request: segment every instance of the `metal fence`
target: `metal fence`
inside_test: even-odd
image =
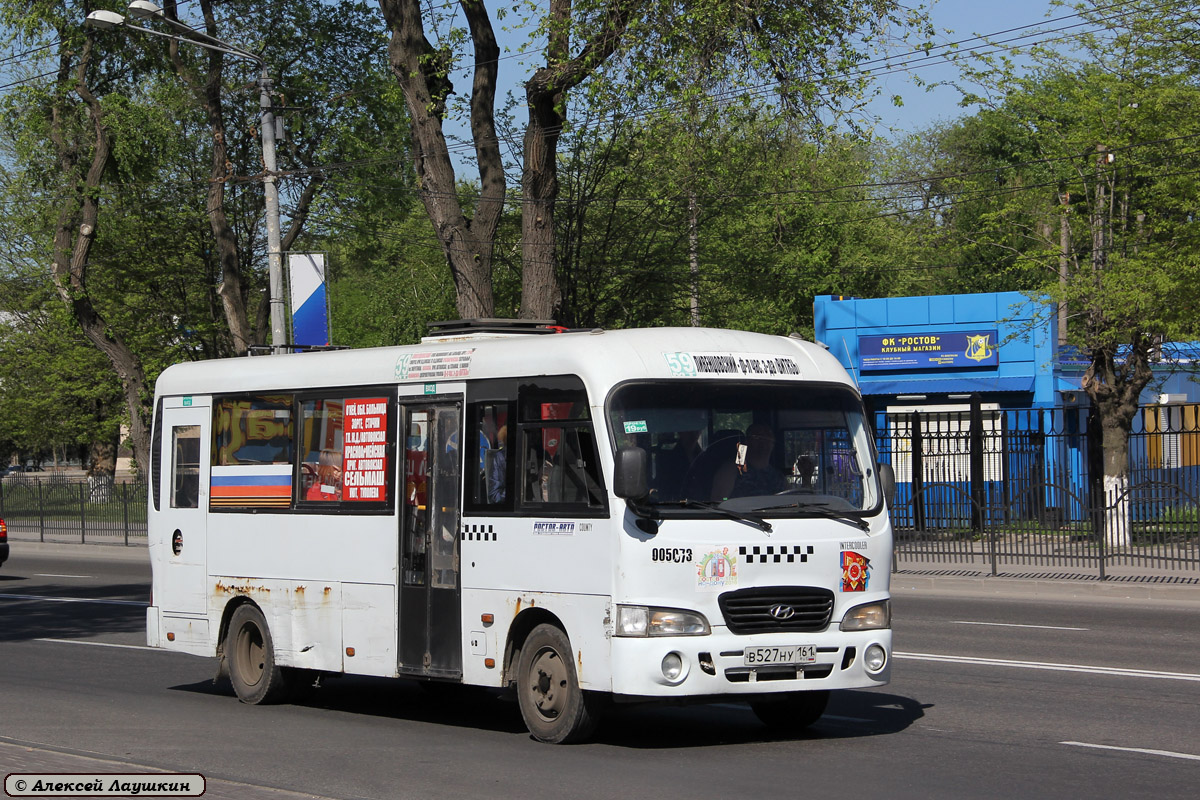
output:
[[[0,480],[0,517],[5,518],[11,536],[49,542],[106,543],[113,544],[145,544],[147,540],[147,488],[144,481],[118,483],[110,479],[80,479],[52,473],[45,475],[19,473]]]
[[[882,413],[876,415],[876,436],[881,459],[893,466],[899,487],[892,509],[898,567],[908,560],[986,564],[995,575],[1001,565],[1071,566],[1095,569],[1101,578],[1115,565],[1171,570],[1200,571],[1200,429],[1196,405],[1144,407],[1136,417],[1129,445],[1128,483],[1105,488],[1097,424],[1086,409],[1071,408],[1010,410],[988,409],[975,400],[966,411]]]
[[[1068,566],[1095,570],[1102,579],[1111,566],[1123,566],[1200,573],[1200,405],[1147,406],[1136,416],[1129,446],[1128,485],[1105,489],[1097,425],[1084,408],[997,410],[974,401],[964,411],[877,413],[875,423],[880,460],[893,465],[899,489],[891,510],[896,536],[896,566],[908,561],[983,564],[996,574],[1002,565]],[[125,483],[20,473],[0,480],[0,513],[14,535],[51,541],[139,544],[146,542],[146,483]]]

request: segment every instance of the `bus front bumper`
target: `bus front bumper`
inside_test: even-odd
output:
[[[617,637],[612,638],[613,694],[620,696],[656,698],[733,695],[755,695],[786,692],[879,687],[890,681],[892,650],[891,629],[813,634],[734,635],[721,626],[707,636],[631,638]],[[752,648],[757,659],[746,656]]]

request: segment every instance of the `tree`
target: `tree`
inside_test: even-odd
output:
[[[1070,310],[1067,340],[1078,347],[1089,363],[1082,383],[1097,417],[1102,445],[1107,516],[1104,535],[1111,546],[1129,543],[1128,438],[1140,395],[1152,379],[1158,343],[1195,337],[1200,331],[1195,314],[1200,263],[1193,245],[1200,230],[1192,210],[1200,185],[1195,134],[1200,112],[1200,64],[1194,56],[1197,13],[1137,0],[1114,15],[1106,4],[1080,3],[1076,10],[1099,31],[1080,37],[1078,52],[1071,54],[1036,48],[1032,54],[1037,65],[1027,76],[1017,77],[1008,63],[988,64],[972,76],[992,90],[991,111],[978,116],[982,129],[1016,131],[1025,147],[998,173],[1005,191],[991,192],[990,213],[999,220],[1024,219],[1025,245],[1014,249],[1026,263],[1040,264],[1046,278],[1037,289],[1058,311]],[[1002,240],[985,232],[978,239]]]
[[[114,330],[96,305],[89,290],[89,263],[100,220],[100,198],[105,179],[112,167],[114,126],[120,128],[122,121],[120,102],[107,103],[91,89],[97,80],[118,82],[128,77],[128,65],[107,56],[96,43],[93,32],[81,29],[82,10],[66,0],[53,3],[22,2],[5,5],[0,11],[0,19],[19,41],[40,43],[49,37],[54,59],[54,82],[47,88],[30,86],[9,109],[22,115],[26,124],[43,133],[50,144],[54,168],[46,172],[56,208],[50,250],[53,280],[58,294],[90,342],[107,357],[121,381],[130,415],[130,438],[140,463],[149,463],[149,417],[144,398],[148,384],[142,364],[119,331]],[[28,148],[32,140],[26,135],[22,144]]]
[[[785,120],[744,105],[704,119],[702,138],[667,114],[622,124],[609,136],[592,136],[584,129],[568,138],[571,156],[563,165],[565,214],[560,214],[559,255],[566,323],[587,326],[676,325],[700,324],[786,334],[796,332],[812,336],[812,295],[821,294],[884,295],[894,293],[907,272],[891,268],[904,262],[911,250],[889,210],[872,192],[874,146],[862,137],[825,134],[818,139],[796,129]]]
[[[37,74],[4,98],[8,191],[22,202],[9,205],[14,230],[22,231],[23,274],[37,278],[39,264],[53,262],[58,293],[90,341],[106,354],[123,381],[131,421],[130,440],[139,464],[149,462],[150,378],[171,361],[235,354],[262,337],[267,326],[266,279],[261,268],[263,204],[256,184],[264,178],[257,128],[257,103],[226,101],[241,76],[200,51],[163,47],[161,40],[86,29],[81,25],[91,3],[31,1],[2,7],[0,21],[13,49],[34,63],[44,63],[47,51],[59,62],[49,87]],[[217,5],[205,0],[200,7],[210,34],[272,43],[264,55],[278,86],[301,104],[281,110],[298,121],[303,137],[286,142],[279,161],[288,171],[283,193],[290,202],[285,248],[297,239],[330,169],[354,173],[344,165],[372,143],[375,158],[390,139],[404,133],[401,108],[385,90],[393,85],[379,54],[383,39],[363,2],[274,4],[263,13],[244,0]],[[197,169],[195,153],[210,155],[208,169]],[[176,13],[176,3],[167,3],[167,16]]]
[[[631,100],[636,108],[674,102],[688,89],[683,83],[695,64],[708,64],[713,71],[731,76],[727,84],[733,96],[751,96],[773,86],[790,113],[818,117],[822,108],[858,96],[866,77],[853,71],[868,47],[892,26],[917,25],[922,19],[891,0],[871,0],[865,3],[797,3],[792,0],[757,0],[751,3],[708,0],[683,5],[633,0],[551,0],[545,12],[529,2],[527,28],[545,40],[545,61],[525,82],[526,121],[521,146],[522,291],[520,316],[545,319],[555,314],[562,300],[556,278],[555,214],[560,191],[558,146],[570,120],[568,98],[589,81],[589,95]],[[413,122],[413,155],[421,196],[454,278],[460,315],[490,316],[494,308],[491,283],[493,250],[506,190],[494,109],[499,53],[490,16],[482,0],[463,0],[458,5],[468,25],[455,28],[448,6],[425,9],[415,0],[379,0],[393,37],[389,49],[393,71],[404,93]],[[444,127],[453,86],[450,77],[461,61],[460,45],[472,47],[469,116],[479,178],[479,198],[469,218],[458,202]]]
[[[61,303],[50,302],[34,313],[14,315],[12,325],[0,326],[0,406],[5,410],[0,421],[0,439],[11,443],[18,450],[28,454],[83,452],[90,471],[113,475],[120,425],[124,418],[121,386],[102,354],[85,340],[78,326]]]
[[[328,175],[317,161],[338,154],[337,134],[345,127],[344,117],[363,113],[370,92],[378,90],[379,69],[374,69],[371,58],[382,47],[364,3],[346,0],[334,4],[313,2],[273,4],[264,9],[246,0],[224,3],[219,17],[215,0],[199,0],[203,27],[192,40],[203,45],[205,38],[238,42],[264,41],[262,72],[274,78],[274,87],[286,89],[294,101],[311,103],[310,112],[304,118],[303,137],[279,153],[284,167],[293,166],[289,178],[293,194],[289,229],[283,234],[280,249],[286,252],[302,233],[313,202]],[[220,297],[234,353],[242,354],[252,345],[266,342],[271,287],[246,266],[258,245],[259,226],[253,222],[248,236],[238,237],[237,220],[228,214],[226,196],[232,184],[271,178],[262,166],[252,178],[234,173],[234,164],[260,163],[257,122],[246,118],[247,103],[231,110],[227,102],[227,54],[220,50],[171,40],[168,51],[171,68],[188,89],[209,133],[210,170],[206,207],[220,270]],[[166,0],[163,16],[177,24],[169,29],[177,33],[181,25],[176,0]],[[253,212],[260,220],[265,210],[255,202]]]

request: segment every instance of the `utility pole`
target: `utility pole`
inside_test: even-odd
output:
[[[1108,203],[1105,168],[1114,160],[1114,156],[1105,145],[1096,145],[1095,182],[1091,220],[1092,232],[1092,252],[1091,256],[1093,279],[1098,287],[1103,272],[1107,265],[1108,249],[1111,239],[1109,228],[1110,217]]]
[[[1067,343],[1067,331],[1068,305],[1065,298],[1068,285],[1069,271],[1070,237],[1069,214],[1070,210],[1070,191],[1065,191],[1060,194],[1060,200],[1062,208],[1060,215],[1060,246],[1058,275],[1061,300],[1058,305],[1057,312],[1057,343],[1060,350]]]
[[[288,340],[285,316],[279,201],[278,197],[275,126],[271,95],[272,82],[264,64],[258,81],[261,114],[260,122],[264,171],[264,204],[267,231],[269,294],[273,352],[286,352]]]

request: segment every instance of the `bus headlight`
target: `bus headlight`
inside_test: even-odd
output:
[[[698,613],[679,609],[618,605],[617,610],[615,635],[625,637],[708,635],[711,631],[709,624],[704,616]]]
[[[857,606],[847,611],[842,620],[840,627],[841,631],[858,631],[865,630],[886,629],[890,627],[890,601],[885,600]]]

